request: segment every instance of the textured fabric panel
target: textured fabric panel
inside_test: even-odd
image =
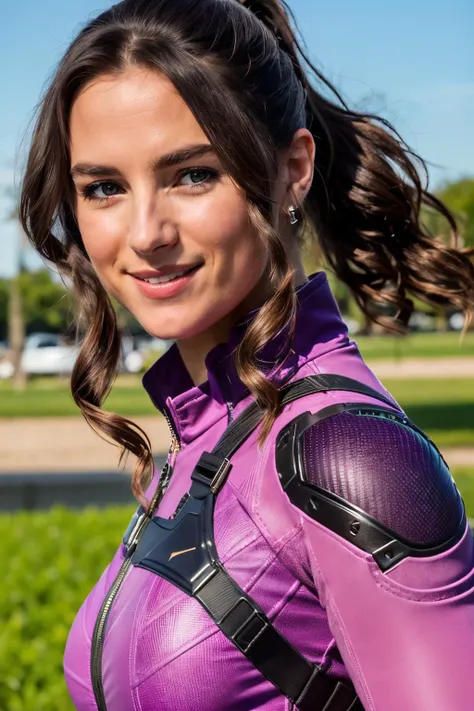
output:
[[[258,708],[267,711],[287,711],[288,702],[233,645],[223,634],[216,634],[200,642],[187,658],[179,657],[156,673],[143,681],[141,685],[133,691],[136,710],[146,711],[253,711]]]
[[[326,612],[310,590],[300,584],[280,612],[274,621],[274,625],[282,635],[298,649],[308,660],[318,663],[324,662],[327,675],[350,683],[349,676],[340,657],[339,651],[335,645],[329,626]]]
[[[300,529],[278,552],[278,557],[288,571],[307,588],[309,589],[312,598],[317,598],[317,593],[312,575],[306,544],[304,530]]]
[[[96,711],[97,707],[95,702],[90,680],[90,656],[92,635],[97,617],[105,596],[117,574],[123,561],[124,547],[120,544],[113,559],[100,578],[82,605],[76,616],[67,640],[64,657],[64,667],[66,682],[70,695],[75,700],[80,698],[80,705],[76,706],[81,711]],[[122,711],[118,707],[116,711]]]
[[[410,427],[383,417],[344,412],[323,420],[309,428],[302,437],[306,481],[335,494],[360,508],[410,542],[423,545],[433,545],[446,541],[455,533],[462,516],[462,503],[449,471],[434,447]]]
[[[235,495],[230,486],[224,486],[216,500],[214,515],[214,538],[220,561],[224,563],[242,549],[260,538],[260,533],[257,527]]]

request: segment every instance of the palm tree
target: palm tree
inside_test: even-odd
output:
[[[15,199],[15,207],[9,215],[7,219],[11,221],[16,221],[18,226],[17,233],[16,267],[15,274],[10,281],[10,291],[8,321],[8,338],[12,362],[14,369],[12,384],[15,389],[22,390],[26,388],[27,379],[21,364],[25,337],[25,331],[21,292],[20,287],[20,275],[24,268],[23,258],[25,243],[25,236],[18,222],[18,213],[17,202]]]

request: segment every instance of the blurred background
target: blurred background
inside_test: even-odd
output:
[[[18,193],[34,110],[61,55],[86,20],[110,4],[81,0],[72,3],[24,0],[21,4],[4,3],[0,11],[0,91],[2,98],[0,127],[0,539],[3,543],[0,555],[0,711],[71,711],[61,669],[64,642],[76,611],[114,553],[136,505],[130,493],[129,473],[133,465],[131,458],[124,471],[118,469],[118,450],[97,437],[81,418],[68,390],[68,381],[77,353],[70,292],[50,267],[41,263],[27,246],[16,219]],[[429,187],[457,216],[465,246],[474,246],[474,49],[472,38],[474,4],[469,0],[400,0],[396,5],[377,1],[317,3],[312,0],[290,0],[311,57],[354,108],[378,113],[391,121],[409,145],[429,163]],[[330,278],[343,315],[366,360],[418,426],[425,430],[441,448],[466,502],[469,515],[474,519],[474,332],[462,336],[463,314],[437,312],[417,302],[407,337],[391,336],[364,321],[346,289]],[[141,375],[170,344],[149,337],[126,312],[118,310],[125,335],[119,376],[104,407],[135,420],[150,436],[159,466],[169,446],[169,430],[141,387]],[[445,225],[423,215],[431,230],[445,240],[450,239]],[[308,274],[321,267],[307,257]]]

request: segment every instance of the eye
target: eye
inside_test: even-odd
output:
[[[208,168],[193,168],[187,170],[180,175],[179,184],[194,189],[217,180],[219,174],[216,170]]]
[[[116,189],[122,189],[116,183],[109,181],[99,181],[85,187],[81,192],[86,200],[97,201],[101,202],[115,196],[118,193],[112,192]],[[103,196],[94,194],[100,189],[103,193]]]

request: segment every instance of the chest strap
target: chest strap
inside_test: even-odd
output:
[[[149,520],[135,549],[131,548],[132,564],[146,569],[172,582],[189,595],[196,598],[225,635],[275,687],[301,711],[364,711],[352,685],[340,682],[325,673],[325,668],[306,659],[272,624],[261,607],[233,580],[219,561],[213,535],[213,515],[216,496],[223,485],[232,467],[230,458],[257,427],[264,415],[254,402],[239,417],[224,433],[212,453],[203,452],[191,476],[192,483],[188,498],[175,519],[164,519],[157,516]],[[309,394],[331,390],[345,390],[363,394],[395,407],[389,399],[359,382],[342,376],[325,375],[307,377],[282,388],[282,406]]]
[[[281,388],[281,408],[292,402],[308,395],[331,391],[346,391],[364,395],[379,400],[390,407],[398,409],[397,405],[391,400],[374,389],[354,379],[341,375],[325,374],[304,377]],[[214,449],[213,453],[224,458],[230,458],[241,446],[263,419],[263,412],[254,401],[241,414],[224,432]]]

